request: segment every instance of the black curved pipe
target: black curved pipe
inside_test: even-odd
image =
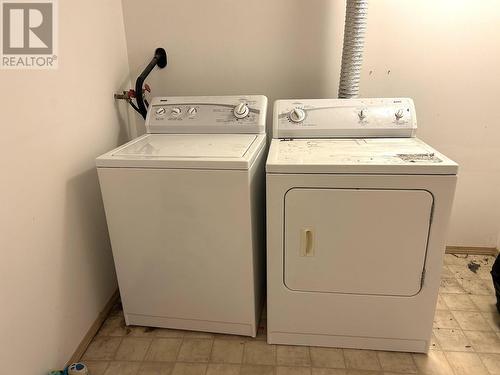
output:
[[[137,106],[142,117],[145,119],[147,114],[147,109],[144,100],[142,92],[143,92],[143,85],[145,80],[154,67],[157,66],[160,68],[164,68],[167,64],[167,56],[166,51],[162,48],[156,48],[154,57],[141,74],[136,81],[135,87]]]

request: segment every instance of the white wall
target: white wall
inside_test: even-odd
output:
[[[449,245],[496,246],[500,227],[500,118],[494,113],[500,102],[500,73],[500,3],[496,1],[447,0],[410,2],[393,0],[380,3],[373,1],[370,11],[370,30],[367,42],[367,56],[363,79],[363,95],[374,96],[381,92],[386,96],[397,95],[411,96],[415,99],[419,124],[418,135],[423,139],[460,163],[460,171],[449,237]]]
[[[366,56],[362,81],[362,96],[409,96],[415,99],[419,123],[419,136],[460,163],[461,167],[448,244],[468,246],[497,246],[500,228],[500,122],[495,112],[500,104],[498,67],[500,63],[500,5],[499,1],[443,0],[375,0],[370,2]],[[340,64],[345,1],[325,0],[219,0],[203,1],[193,0],[173,1],[151,0],[145,1],[123,0],[125,25],[131,74],[136,76],[143,68],[156,46],[166,47],[170,65],[164,70],[153,73],[150,80],[155,95],[185,95],[257,93],[267,95],[272,100],[279,98],[336,97]]]
[[[128,81],[128,68],[120,0],[88,0],[84,1],[59,1],[59,69],[54,71],[0,71],[0,123],[2,127],[0,168],[1,172],[0,195],[0,247],[1,251],[0,274],[0,361],[2,374],[46,374],[48,369],[62,366],[69,358],[116,288],[114,269],[94,162],[95,157],[125,140],[124,126],[112,94]]]

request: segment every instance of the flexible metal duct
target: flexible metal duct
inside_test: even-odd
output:
[[[339,90],[338,94],[339,98],[354,98],[358,96],[359,90],[359,84],[363,58],[364,41],[367,22],[368,0],[346,0],[346,12],[343,47]]]

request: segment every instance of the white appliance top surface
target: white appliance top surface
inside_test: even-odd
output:
[[[368,138],[322,139],[311,138],[307,139],[282,140],[278,139],[272,140],[266,167],[267,173],[377,173],[400,174],[456,174],[459,166],[454,162],[417,138]]]
[[[116,151],[113,155],[120,156],[157,157],[186,158],[199,158],[207,157],[218,158],[222,157],[227,158],[238,158],[243,156],[248,149],[252,142],[256,139],[256,135],[238,134],[222,134],[218,135],[204,134],[180,134],[178,135],[170,135],[166,137],[161,135],[152,135],[143,138],[123,148]]]
[[[249,134],[146,134],[97,158],[96,163],[98,167],[135,167],[158,168],[193,168],[216,169],[246,169],[256,157],[257,151],[261,149],[265,143],[265,135]]]

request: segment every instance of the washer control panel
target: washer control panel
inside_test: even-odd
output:
[[[273,124],[273,138],[335,138],[378,137],[411,137],[415,136],[417,125],[415,109],[413,100],[409,98],[365,98],[361,99],[315,99],[293,100],[279,100],[274,103]]]
[[[187,133],[265,133],[265,123],[267,107],[267,97],[259,95],[243,95],[239,96],[158,97],[154,98],[149,107],[146,122],[147,133],[174,133],[178,134]]]

